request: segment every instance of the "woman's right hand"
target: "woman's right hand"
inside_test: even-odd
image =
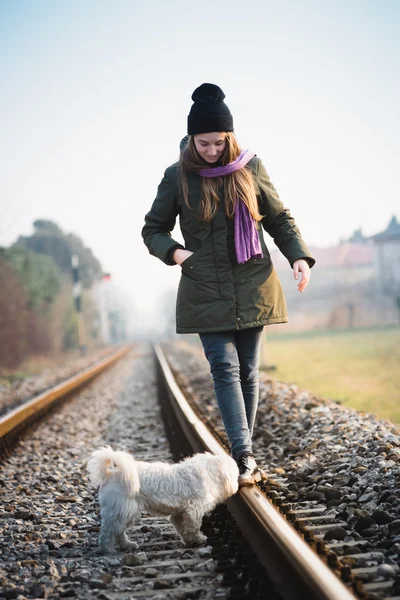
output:
[[[188,250],[184,249],[177,248],[173,254],[173,260],[179,265],[180,265],[188,258],[194,253]]]

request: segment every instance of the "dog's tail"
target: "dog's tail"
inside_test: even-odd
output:
[[[95,487],[100,487],[115,478],[126,486],[128,493],[135,495],[139,493],[140,487],[140,480],[135,460],[129,453],[121,451],[113,451],[109,445],[93,452],[88,462],[87,467],[91,484]]]

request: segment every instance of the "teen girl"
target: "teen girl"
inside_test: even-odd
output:
[[[142,234],[150,253],[169,265],[179,264],[182,270],[176,305],[177,333],[198,333],[211,369],[218,404],[231,447],[231,453],[239,465],[239,485],[248,485],[260,480],[260,473],[252,452],[252,435],[259,397],[259,359],[261,338],[264,325],[287,322],[286,305],[282,289],[263,238],[263,228],[270,236],[291,265],[300,293],[306,288],[314,261],[289,210],[284,207],[260,159],[251,151],[241,149],[234,133],[232,114],[224,101],[225,95],[218,86],[206,83],[196,89],[192,96],[193,104],[188,115],[188,139],[181,152],[179,162],[167,168],[150,211],[146,216]],[[178,215],[185,246],[178,243],[170,236]]]

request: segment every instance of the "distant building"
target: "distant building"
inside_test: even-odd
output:
[[[343,241],[341,244],[324,248],[310,246],[310,250],[315,258],[318,269],[323,268],[329,268],[348,267],[354,269],[359,269],[355,278],[365,279],[364,270],[374,270],[374,265],[375,249],[373,244],[369,243],[352,243]],[[278,251],[272,249],[272,254],[273,262],[278,271],[286,270],[289,264],[286,258]],[[368,273],[368,278],[372,273]]]
[[[396,298],[400,295],[400,271],[399,267],[400,261],[400,224],[394,215],[389,223],[388,227],[383,231],[371,237],[374,242],[376,247],[376,258],[377,276],[381,292]]]
[[[317,262],[311,273],[310,285],[305,294],[299,294],[293,276],[292,270],[286,258],[278,251],[271,251],[272,259],[285,293],[289,315],[289,324],[285,329],[296,330],[304,330],[316,328],[347,328],[368,326],[377,321],[378,317],[373,295],[375,288],[375,248],[372,242],[352,243],[345,241],[340,244],[324,248],[309,247]]]
[[[356,244],[367,244],[368,242],[368,238],[364,236],[361,229],[356,229],[353,233],[351,237],[347,240],[349,243]]]
[[[385,231],[370,237],[365,237],[360,229],[355,231],[349,239],[342,239],[340,243],[334,246],[321,248],[309,247],[316,260],[316,267],[312,269],[310,285],[305,294],[298,294],[297,284],[293,279],[293,274],[287,259],[278,251],[272,250],[271,256],[285,292],[289,314],[289,325],[285,328],[293,330],[304,330],[316,328],[350,328],[399,323],[400,316],[400,224],[394,215]]]

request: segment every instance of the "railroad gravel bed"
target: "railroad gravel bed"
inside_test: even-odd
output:
[[[103,348],[92,352],[88,355],[73,359],[68,359],[63,366],[52,368],[48,368],[37,374],[26,378],[22,380],[17,380],[11,383],[0,383],[0,416],[30,399],[34,396],[50,388],[84,370],[104,358],[114,350],[111,348]]]
[[[323,539],[340,555],[346,555],[347,564],[361,569],[359,575],[367,584],[371,581],[371,591],[382,581],[386,592],[377,592],[376,598],[400,596],[399,560],[400,554],[400,428],[390,422],[380,420],[374,416],[360,413],[331,401],[316,397],[311,393],[273,379],[261,374],[259,407],[253,440],[255,454],[260,466],[277,481],[276,498],[296,510],[311,508],[318,517],[315,521],[309,520],[315,534]],[[201,347],[180,340],[162,344],[168,359],[186,393],[210,423],[216,426],[221,436],[227,441],[216,402],[209,367]],[[358,552],[364,559],[353,558]]]
[[[39,426],[29,438],[25,438],[15,450],[10,458],[0,466],[0,491],[2,499],[0,512],[0,598],[53,598],[74,596],[74,587],[88,585],[93,574],[102,570],[96,558],[90,569],[80,569],[80,559],[95,546],[98,528],[98,520],[92,491],[88,488],[85,470],[86,459],[91,450],[103,443],[103,433],[115,408],[118,395],[123,393],[124,385],[132,370],[132,360],[125,360],[103,374]]]
[[[145,517],[127,534],[139,545],[135,552],[118,552],[114,556],[102,555],[98,549],[100,522],[97,492],[89,487],[86,472],[86,462],[92,450],[107,443],[116,448],[130,451],[140,460],[173,460],[165,432],[158,400],[154,361],[150,348],[140,348],[134,357],[126,358],[96,379],[37,428],[33,434],[18,446],[12,456],[0,465],[0,597],[20,600],[36,598],[66,598],[110,600],[132,600],[136,598],[171,599],[196,598],[210,600],[230,597],[230,584],[227,580],[227,568],[231,570],[230,577],[237,580],[242,571],[257,573],[257,562],[243,544],[232,523],[228,522],[223,535],[215,526],[216,521],[227,521],[222,504],[205,523],[203,529],[211,543],[224,544],[219,555],[212,546],[185,547],[168,519]],[[239,546],[239,568],[232,559],[225,560],[224,547]],[[251,598],[259,598],[257,581]],[[265,591],[265,583],[260,576],[261,587]]]

